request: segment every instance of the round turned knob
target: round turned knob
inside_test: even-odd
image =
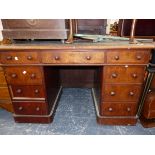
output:
[[[21,106],[17,109],[21,111],[22,109],[23,111],[23,106],[22,108]]]
[[[36,93],[34,94],[38,94],[39,92],[39,90],[37,88],[34,92]]]
[[[86,56],[87,61],[88,60],[91,60],[91,56]]]
[[[36,74],[34,73],[32,73],[31,76],[32,79],[36,77]]]
[[[17,76],[16,72],[15,74],[14,72],[11,76],[12,78],[16,78]]]
[[[33,59],[32,56],[27,56],[27,60],[32,60]]]
[[[110,107],[108,110],[111,112],[114,110]]]
[[[117,77],[117,74],[116,73],[112,73],[112,77],[115,78]]]
[[[22,91],[21,89],[17,89],[16,91],[19,95]]]
[[[132,76],[133,78],[137,78],[137,74],[133,73],[135,74],[132,74]]]
[[[119,56],[115,56],[114,58],[115,60],[119,60]]]
[[[148,92],[149,93],[153,90],[149,89]]]
[[[128,107],[127,110],[129,113],[131,110],[131,108]]]
[[[55,56],[54,58],[55,60],[59,60],[61,58],[59,56]]]
[[[135,94],[133,92],[129,92],[130,96],[133,96]]]
[[[7,56],[6,59],[8,60],[12,60],[13,57],[11,56]]]
[[[110,92],[110,95],[113,96],[115,95],[115,92]]]
[[[139,55],[136,56],[137,60],[141,60],[142,57]]]
[[[38,107],[37,106],[36,111],[39,111],[41,109]]]

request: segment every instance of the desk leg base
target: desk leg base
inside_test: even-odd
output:
[[[18,123],[41,123],[45,124],[50,123],[53,121],[53,117],[37,117],[33,116],[35,117],[14,117],[15,122]]]
[[[155,127],[155,119],[147,119],[142,116],[140,117],[140,121],[143,127],[146,128],[151,128]]]
[[[137,118],[115,118],[111,117],[107,118],[103,118],[97,117],[97,120],[98,124],[109,125],[132,125],[130,126],[136,125],[137,121]]]

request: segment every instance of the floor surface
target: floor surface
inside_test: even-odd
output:
[[[56,135],[65,135],[63,134],[72,135],[155,135],[155,128],[143,128],[139,122],[136,126],[108,126],[100,125],[96,123],[96,119],[94,106],[91,94],[91,89],[73,88],[64,88],[59,103],[55,116],[53,123],[49,124],[35,124],[27,123],[29,124],[23,123],[15,123],[11,113],[8,112],[4,110],[0,109],[0,135]]]

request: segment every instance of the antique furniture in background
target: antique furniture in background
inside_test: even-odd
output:
[[[69,43],[73,41],[73,32],[74,30],[73,25],[73,21],[70,19],[2,19],[3,31],[2,29],[3,38],[6,39],[52,39],[57,40],[55,39],[62,40],[67,40]]]
[[[151,38],[155,39],[155,28],[154,30],[155,24],[155,20],[153,19],[137,19],[135,31],[135,37],[140,38]],[[131,29],[132,23],[133,20],[131,19],[121,19],[119,20],[118,31],[118,36],[130,36]]]
[[[75,22],[77,29],[77,33],[86,34],[97,34],[104,35],[106,34],[107,20],[108,19],[76,19],[76,24]]]
[[[13,112],[13,109],[10,96],[6,81],[4,74],[3,69],[4,68],[0,67],[0,108],[6,109],[7,111],[12,112]]]

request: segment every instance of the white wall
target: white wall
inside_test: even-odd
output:
[[[2,24],[0,19],[0,39],[1,41],[3,39],[2,35],[2,31],[1,33],[2,29]]]

